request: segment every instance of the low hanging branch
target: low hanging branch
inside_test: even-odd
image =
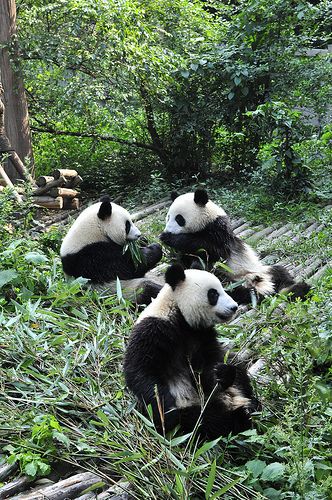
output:
[[[102,135],[95,133],[88,133],[71,131],[61,130],[57,130],[51,127],[36,127],[32,126],[31,129],[32,131],[42,133],[47,133],[55,135],[64,136],[70,136],[75,137],[96,139],[97,140],[115,142],[121,144],[140,148],[149,150],[158,153],[159,149],[155,145],[142,143],[138,141],[132,141],[119,138],[112,136],[106,135]]]

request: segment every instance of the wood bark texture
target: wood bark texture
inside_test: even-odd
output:
[[[0,77],[5,92],[4,97],[4,104],[6,108],[5,127],[7,137],[10,148],[14,149],[19,159],[24,160],[27,156],[31,162],[33,161],[31,142],[31,138],[28,117],[28,110],[23,81],[22,75],[18,69],[17,44],[15,39],[16,31],[16,7],[15,0],[0,0],[0,48],[0,68],[1,72]],[[9,161],[6,169],[11,179],[15,180],[19,178],[17,166],[11,165]],[[16,67],[14,69],[11,59],[15,59]],[[18,158],[10,158],[16,162]],[[10,44],[12,49],[7,48]]]

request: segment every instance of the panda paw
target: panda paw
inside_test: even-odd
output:
[[[236,367],[232,365],[228,365],[223,363],[219,363],[215,369],[216,373],[216,378],[220,389],[225,390],[233,384],[235,380],[236,374]]]
[[[245,286],[248,288],[256,288],[257,285],[262,281],[262,277],[255,273],[250,273],[245,276]]]
[[[152,252],[153,252],[155,258],[158,262],[161,259],[163,254],[161,245],[158,243],[151,243],[147,248]]]

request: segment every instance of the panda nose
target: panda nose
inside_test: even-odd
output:
[[[235,305],[231,307],[231,311],[235,313],[237,311],[238,307],[238,305]]]

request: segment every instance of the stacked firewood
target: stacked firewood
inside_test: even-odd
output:
[[[79,192],[78,188],[82,181],[76,170],[66,169],[56,169],[51,176],[41,176],[36,180],[37,188],[32,193],[36,205],[46,208],[53,209],[79,209]]]

